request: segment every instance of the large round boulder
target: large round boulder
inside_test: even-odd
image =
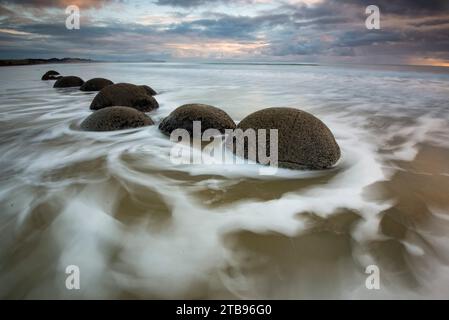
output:
[[[57,71],[53,70],[50,70],[44,74],[41,79],[42,80],[56,80],[60,78],[61,77],[59,73]]]
[[[224,133],[225,129],[235,129],[235,124],[231,117],[227,113],[220,109],[209,105],[199,104],[187,104],[179,107],[175,110],[160,123],[159,128],[164,134],[169,135],[176,129],[186,129],[192,136],[193,130],[193,121],[201,121],[201,133],[208,129],[216,129],[223,133]]]
[[[240,122],[237,127],[245,132],[248,128],[255,130],[255,136],[258,137],[258,130],[263,129],[267,130],[265,143],[266,155],[270,155],[270,133],[269,129],[278,129],[278,166],[282,168],[299,169],[324,169],[332,167],[339,159],[341,154],[340,149],[330,129],[320,120],[314,116],[306,112],[292,108],[268,108],[256,112],[249,115]],[[243,141],[244,156],[251,159],[251,155],[257,154],[258,150],[259,142],[256,137],[257,144],[249,146],[247,140]],[[251,160],[259,161],[258,156]],[[239,144],[239,139],[233,142]],[[234,151],[238,150],[234,144]],[[248,149],[253,151],[248,154]]]
[[[136,109],[128,107],[116,106],[113,107],[105,108],[95,112],[85,119],[81,124],[81,129],[88,131],[111,131],[135,128],[146,126],[154,124],[151,118]]]
[[[149,112],[159,107],[158,102],[149,93],[147,88],[127,83],[116,84],[110,85],[102,89],[95,97],[90,106],[90,109],[95,110],[118,105],[131,107],[143,112]]]
[[[84,81],[80,78],[76,76],[65,76],[60,78],[55,82],[55,83],[53,87],[56,88],[79,87],[82,86],[84,83]]]
[[[95,91],[99,91],[108,86],[113,84],[113,82],[107,79],[101,78],[94,78],[85,82],[80,88],[81,91],[90,91],[88,92]]]
[[[147,93],[152,96],[157,95],[157,93],[154,89],[149,86],[145,85],[143,85],[139,86],[146,90]]]

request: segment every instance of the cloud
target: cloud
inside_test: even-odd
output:
[[[3,33],[13,35],[25,35],[27,36],[32,35],[31,33],[20,31],[12,29],[6,29],[0,28],[0,33]]]
[[[186,8],[190,8],[208,5],[225,4],[239,4],[252,3],[258,1],[256,0],[156,0],[155,4],[162,6],[168,6]]]
[[[375,1],[381,9],[381,30],[367,30],[364,24],[366,17],[365,6],[373,2],[362,0],[310,0],[306,1],[288,0],[275,1],[255,0],[157,0],[151,5],[143,1],[137,6],[134,2],[107,0],[99,1],[85,0],[77,2],[82,6],[99,10],[82,14],[81,30],[67,30],[64,23],[65,19],[63,10],[51,10],[77,1],[65,0],[17,1],[0,0],[0,43],[2,47],[1,57],[13,55],[22,57],[68,55],[101,59],[144,60],[149,57],[162,59],[169,58],[257,59],[269,60],[286,59],[313,60],[354,59],[358,61],[380,61],[384,62],[419,61],[442,61],[449,58],[449,22],[448,1],[431,1],[381,0]],[[120,15],[106,5],[120,2],[122,7],[128,9],[127,14]],[[217,4],[226,4],[225,8]]]
[[[209,3],[214,2],[221,2],[221,0],[157,0],[156,3],[157,5],[166,6],[180,7],[187,8],[195,7]]]
[[[191,57],[214,58],[219,58],[224,57],[228,58],[244,56],[250,54],[254,54],[262,51],[267,44],[261,41],[257,42],[243,42],[218,40],[220,41],[198,41],[194,43],[167,43],[166,46],[174,50],[174,56],[179,57]]]
[[[445,17],[428,18],[416,21],[416,20],[411,23],[410,25],[418,28],[423,27],[443,27],[447,28],[449,24],[449,16],[445,16]]]
[[[76,5],[81,8],[100,8],[106,4],[114,2],[116,0],[13,0],[15,1],[7,0],[0,0],[0,4],[7,5],[19,5],[25,7],[35,7],[39,8],[54,7],[66,7],[70,5]]]
[[[449,1],[445,0],[393,0],[395,1],[387,0],[378,0],[374,1],[370,0],[332,0],[338,3],[342,3],[365,7],[369,5],[376,5],[380,8],[382,13],[387,14],[412,15],[414,16],[416,15],[420,16],[425,15],[440,14],[449,10]]]
[[[244,39],[251,40],[257,38],[257,33],[267,28],[273,28],[279,26],[284,26],[291,23],[289,15],[280,14],[266,15],[254,17],[240,16],[232,16],[223,14],[215,17],[216,18],[200,19],[171,25],[168,30],[173,34],[193,34],[204,37],[217,38]]]

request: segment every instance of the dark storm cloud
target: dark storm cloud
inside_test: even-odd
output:
[[[292,12],[295,18],[301,18],[306,19],[317,18],[326,16],[330,16],[341,15],[342,13],[338,3],[330,2],[321,3],[316,5],[308,5],[304,4],[294,5],[284,4],[281,8],[288,11]]]
[[[203,5],[207,3],[214,2],[218,2],[221,0],[157,0],[155,3],[158,5],[163,5],[167,6],[180,7],[188,8]]]
[[[76,5],[82,8],[89,8],[93,7],[98,8],[108,3],[114,2],[116,0],[0,0],[0,4],[9,5],[20,5],[26,7],[34,7],[38,8],[51,7],[66,7],[69,5]]]
[[[293,5],[285,4],[288,6],[299,8],[305,11],[310,16],[319,16],[330,13],[335,6],[340,6],[347,4],[365,8],[370,5],[376,5],[385,11],[385,13],[389,13],[413,15],[431,14],[440,13],[449,10],[449,0],[327,0],[315,5],[309,6],[305,4]],[[218,3],[227,4],[250,3],[255,1],[249,0],[155,0],[156,5],[189,8]]]
[[[391,48],[402,54],[410,54],[432,52],[449,52],[448,42],[449,32],[449,1],[445,0],[416,1],[402,0],[337,0],[327,0],[315,5],[297,4],[284,4],[282,8],[284,12],[288,12],[298,28],[297,35],[305,35],[299,39],[287,37],[273,42],[269,50],[271,55],[312,55],[316,54],[337,55],[353,55],[359,52],[365,53],[375,50],[383,50],[387,51]],[[365,9],[368,5],[378,5],[381,10],[381,30],[368,30],[363,26],[366,18]],[[320,36],[324,31],[331,40],[321,41]]]
[[[309,20],[304,21],[294,22],[294,25],[299,28],[304,27],[311,26],[315,26],[319,25],[323,29],[334,28],[332,27],[338,24],[343,24],[349,22],[348,18],[342,17],[330,17],[324,16],[326,17],[320,17],[315,19]]]
[[[98,1],[86,0],[74,0],[10,1],[0,0],[0,29],[5,29],[0,35],[3,56],[15,54],[44,55],[65,55],[69,52],[77,52],[77,56],[84,54],[94,57],[125,57],[122,59],[136,59],[154,51],[158,57],[169,57],[178,43],[207,43],[217,41],[232,43],[255,43],[261,41],[265,44],[259,53],[268,59],[288,56],[311,57],[365,57],[368,61],[370,56],[387,54],[396,59],[403,59],[415,55],[449,58],[449,1],[363,0],[328,0],[311,5],[281,1],[269,11],[259,11],[243,12],[240,5],[255,2],[251,0],[154,0],[157,5],[174,7],[171,20],[143,25],[129,20],[125,22],[102,20],[101,27],[91,23],[83,23],[80,30],[70,31],[50,17],[39,16],[38,21],[29,20],[20,10],[12,11],[13,7],[8,4],[21,4],[25,8],[58,7],[74,1],[89,7],[119,1],[111,0]],[[366,18],[365,7],[372,4],[378,5],[381,10],[381,30],[366,30],[364,23]],[[219,3],[228,5],[226,13],[202,11],[190,18],[184,9],[198,8],[203,9]],[[107,8],[101,12],[106,16]]]
[[[265,15],[256,17],[234,16],[222,14],[213,19],[201,19],[193,21],[174,24],[169,30],[170,33],[181,34],[190,34],[195,33],[196,35],[215,38],[227,38],[251,40],[255,38],[255,33],[264,29],[279,26],[283,26],[291,23],[290,16],[283,14]]]
[[[2,17],[7,16],[12,14],[13,12],[5,7],[0,5],[0,17]]]
[[[179,7],[184,8],[190,8],[197,7],[205,5],[220,3],[228,4],[237,3],[251,2],[251,0],[157,0],[154,2],[158,5],[165,6]]]
[[[376,45],[382,44],[386,43],[399,42],[405,39],[406,37],[405,35],[398,32],[390,31],[369,32],[361,31],[350,31],[342,34],[335,43],[336,46],[341,47],[356,47]]]
[[[428,15],[441,14],[449,10],[449,0],[380,0],[332,0],[333,2],[338,3],[352,4],[357,6],[366,7],[370,5],[376,5],[380,8],[382,12],[387,14],[414,15]]]
[[[430,19],[422,21],[414,22],[411,23],[411,26],[418,27],[436,27],[440,26],[444,27],[446,24],[448,28],[449,26],[449,15],[448,17],[442,18],[438,18]]]
[[[38,23],[15,28],[15,31],[23,32],[27,35],[3,33],[0,32],[0,43],[8,43],[7,47],[0,52],[0,57],[5,58],[12,57],[16,58],[39,57],[47,58],[72,56],[102,60],[113,60],[142,61],[146,59],[165,59],[170,56],[169,52],[164,52],[162,46],[164,39],[164,34],[150,27],[139,26],[134,24],[127,25],[119,24],[112,24],[107,27],[87,26],[75,31],[69,30],[57,23],[42,24]],[[153,44],[148,52],[148,42]]]
[[[416,50],[420,52],[429,52],[427,53],[436,52],[444,53],[449,59],[449,28],[440,29],[424,30],[411,31],[407,31],[404,36],[405,39],[409,39],[412,41],[402,41],[405,43],[409,43],[415,46]]]

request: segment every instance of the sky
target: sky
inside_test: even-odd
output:
[[[235,61],[319,63],[405,64],[449,66],[449,0],[219,0],[15,0],[0,0],[0,59],[70,57],[87,58],[105,61]],[[365,11],[368,5],[377,5],[380,10],[380,30],[368,30],[364,24],[368,16]],[[80,30],[70,30],[66,28],[66,7],[74,4],[80,8]]]

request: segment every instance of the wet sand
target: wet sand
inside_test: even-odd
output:
[[[369,97],[355,89],[344,96],[335,87],[334,79],[366,78],[361,74],[342,74],[334,70],[304,69],[303,74],[295,73],[284,75],[301,83],[305,78],[311,83],[301,92],[293,93],[299,87],[282,88],[286,106],[301,98],[306,110],[318,115],[334,130],[344,155],[335,169],[319,172],[296,172],[283,169],[274,177],[262,177],[250,166],[174,166],[167,159],[172,144],[155,127],[99,135],[77,131],[77,125],[89,112],[86,107],[93,96],[71,91],[54,92],[51,88],[43,90],[41,82],[29,82],[31,98],[24,91],[2,88],[2,141],[0,241],[0,297],[11,299],[34,298],[173,298],[189,299],[240,298],[306,299],[315,298],[347,299],[377,298],[420,299],[449,297],[447,286],[449,262],[449,154],[445,79],[417,80],[409,74],[379,74],[379,91],[385,95],[367,106]],[[202,102],[215,104],[207,99],[234,75],[240,73],[226,65],[223,78],[216,74],[218,84],[209,89],[202,80],[191,81],[191,87],[183,91],[171,80],[177,73],[165,66],[143,82],[161,87],[160,109],[151,115],[157,122],[176,106],[197,98],[189,91],[207,92]],[[232,107],[224,107],[238,122],[244,113],[261,106],[259,93],[268,83],[248,83],[241,104],[235,106],[222,96],[217,97]],[[82,275],[80,292],[65,289],[65,267],[70,264],[80,265]],[[381,274],[381,290],[367,290],[365,268],[371,264],[379,266]],[[409,100],[407,108],[396,91],[411,93],[420,85],[426,94],[420,94],[422,101]],[[241,76],[256,78],[276,67],[253,66]],[[265,103],[273,103],[280,95],[268,92]],[[352,85],[339,82],[348,92]],[[324,89],[313,92],[319,82]],[[398,87],[391,91],[386,88],[394,84]]]

